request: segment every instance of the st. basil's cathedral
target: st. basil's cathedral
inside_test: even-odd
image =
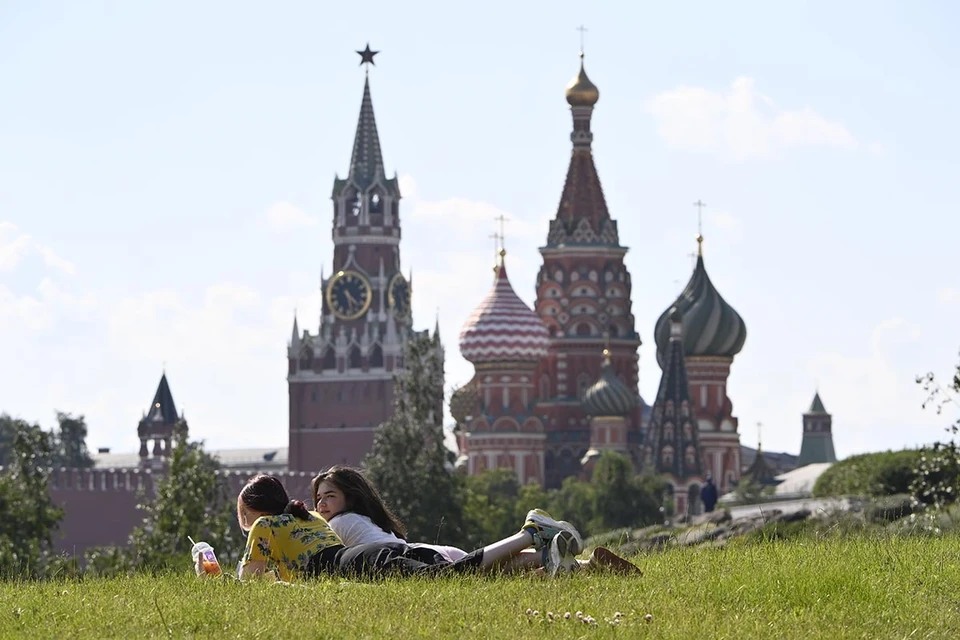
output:
[[[460,354],[474,365],[475,376],[449,399],[461,455],[457,464],[472,475],[493,468],[514,469],[521,481],[557,487],[565,477],[586,474],[603,450],[627,454],[638,470],[655,470],[670,481],[679,511],[709,473],[725,493],[739,480],[741,466],[738,427],[726,389],[731,363],[746,341],[744,321],[714,288],[704,266],[702,244],[691,281],[657,321],[654,332],[663,379],[652,407],[638,395],[640,338],[632,311],[630,274],[623,262],[629,248],[621,244],[616,221],[608,210],[592,152],[591,119],[601,93],[586,74],[581,53],[580,71],[565,90],[573,121],[571,158],[556,214],[546,233],[533,310],[520,299],[507,276],[507,253],[501,249],[492,288],[463,327],[459,340]],[[334,259],[330,277],[322,278],[322,314],[316,334],[294,328],[288,350],[288,377],[290,398],[289,469],[312,470],[332,463],[359,465],[372,443],[374,429],[392,414],[393,376],[402,370],[404,346],[414,333],[410,305],[413,283],[400,271],[400,191],[396,177],[386,177],[367,75],[349,171],[332,186]],[[368,48],[359,54],[368,66],[376,53]],[[443,351],[437,329],[432,336],[437,349]]]

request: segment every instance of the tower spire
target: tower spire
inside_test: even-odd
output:
[[[500,246],[499,255],[499,262],[500,266],[503,266],[506,253],[505,248],[505,223],[507,219],[502,213],[494,219],[499,222],[499,242]]]
[[[356,51],[361,57],[361,63],[366,69],[364,87],[360,110],[353,148],[348,178],[362,191],[370,187],[378,178],[385,181],[385,175],[379,138],[372,102],[369,80],[369,67],[375,64],[373,58],[379,51],[371,51],[368,43],[364,51]]]
[[[702,226],[702,209],[707,205],[699,199],[693,204],[698,210],[698,233],[696,238],[698,245],[698,256],[702,256],[702,245],[703,241]]]
[[[570,137],[573,149],[555,221],[551,223],[551,232],[548,238],[548,246],[579,244],[600,244],[620,246],[615,224],[611,224],[610,217],[591,149],[593,137],[591,129],[592,112],[599,98],[599,90],[586,75],[582,50],[579,73],[566,87],[566,100],[570,106],[573,123],[573,128]],[[586,219],[592,233],[585,234],[581,228],[575,241],[572,237],[577,228]]]

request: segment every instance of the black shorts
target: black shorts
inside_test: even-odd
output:
[[[421,547],[411,547],[402,543],[372,543],[346,547],[339,545],[324,549],[312,557],[308,566],[308,573],[315,576],[324,575],[338,575],[356,577],[382,577],[390,575],[410,576],[423,575],[441,575],[447,573],[462,573],[476,570],[480,566],[483,556],[483,549],[476,550],[455,562],[447,560],[435,550]]]

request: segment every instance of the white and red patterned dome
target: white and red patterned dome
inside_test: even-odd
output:
[[[537,361],[546,355],[550,340],[548,331],[538,316],[517,296],[508,280],[505,267],[502,263],[497,270],[494,286],[464,325],[459,338],[460,351],[464,358],[474,364],[500,362]]]

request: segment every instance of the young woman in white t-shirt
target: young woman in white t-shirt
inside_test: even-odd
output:
[[[452,563],[468,555],[465,551],[456,547],[423,543],[406,543],[407,530],[401,521],[390,511],[377,490],[360,471],[348,467],[334,466],[312,479],[311,488],[316,509],[347,547],[370,543],[405,543],[412,548],[437,553]],[[641,574],[638,567],[604,547],[596,547],[589,560],[577,560],[565,550],[550,549],[551,553],[558,556],[548,563],[539,551],[527,550],[512,558],[503,568],[512,571],[538,568],[548,564],[554,573],[559,569],[571,570],[579,568],[603,568],[625,573]]]

